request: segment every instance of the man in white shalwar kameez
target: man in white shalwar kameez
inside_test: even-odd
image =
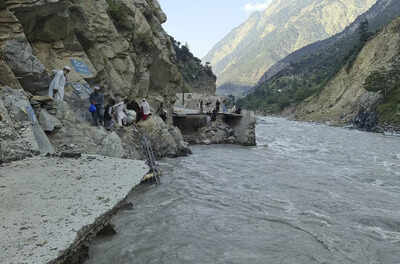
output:
[[[64,97],[64,90],[66,83],[67,79],[67,76],[71,70],[71,68],[67,66],[66,66],[61,70],[56,71],[56,72],[55,76],[50,84],[49,89],[49,96],[57,100],[62,101]]]

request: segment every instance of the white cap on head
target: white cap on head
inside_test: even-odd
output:
[[[95,86],[94,89],[95,90],[100,90],[100,87],[99,86]]]
[[[147,100],[144,98],[141,100],[144,102]]]
[[[66,66],[62,69],[66,70],[71,71],[71,68],[68,66]]]

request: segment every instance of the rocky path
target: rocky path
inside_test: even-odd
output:
[[[132,188],[138,184],[148,169],[143,161],[127,160],[94,156],[84,156],[79,159],[67,159],[38,157],[8,164],[0,168],[0,238],[0,263],[6,264],[21,263],[48,263],[61,255],[87,232],[92,224],[122,201],[123,201]]]

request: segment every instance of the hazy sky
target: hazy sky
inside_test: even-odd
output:
[[[201,58],[220,40],[235,27],[245,21],[249,14],[257,10],[262,10],[266,8],[271,0],[188,0],[159,0],[163,10],[167,14],[168,20],[163,26],[165,30],[177,40],[183,43],[187,42],[192,52],[196,56]]]

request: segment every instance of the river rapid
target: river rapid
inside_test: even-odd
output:
[[[284,119],[264,117],[258,119],[257,134],[258,147],[224,146],[193,146],[193,155],[184,158],[165,160],[161,163],[164,174],[160,186],[141,186],[128,198],[134,207],[122,211],[112,219],[118,234],[111,237],[96,239],[90,247],[90,258],[85,264],[179,263],[302,264],[323,263],[400,264],[400,138],[314,124],[289,121]]]

